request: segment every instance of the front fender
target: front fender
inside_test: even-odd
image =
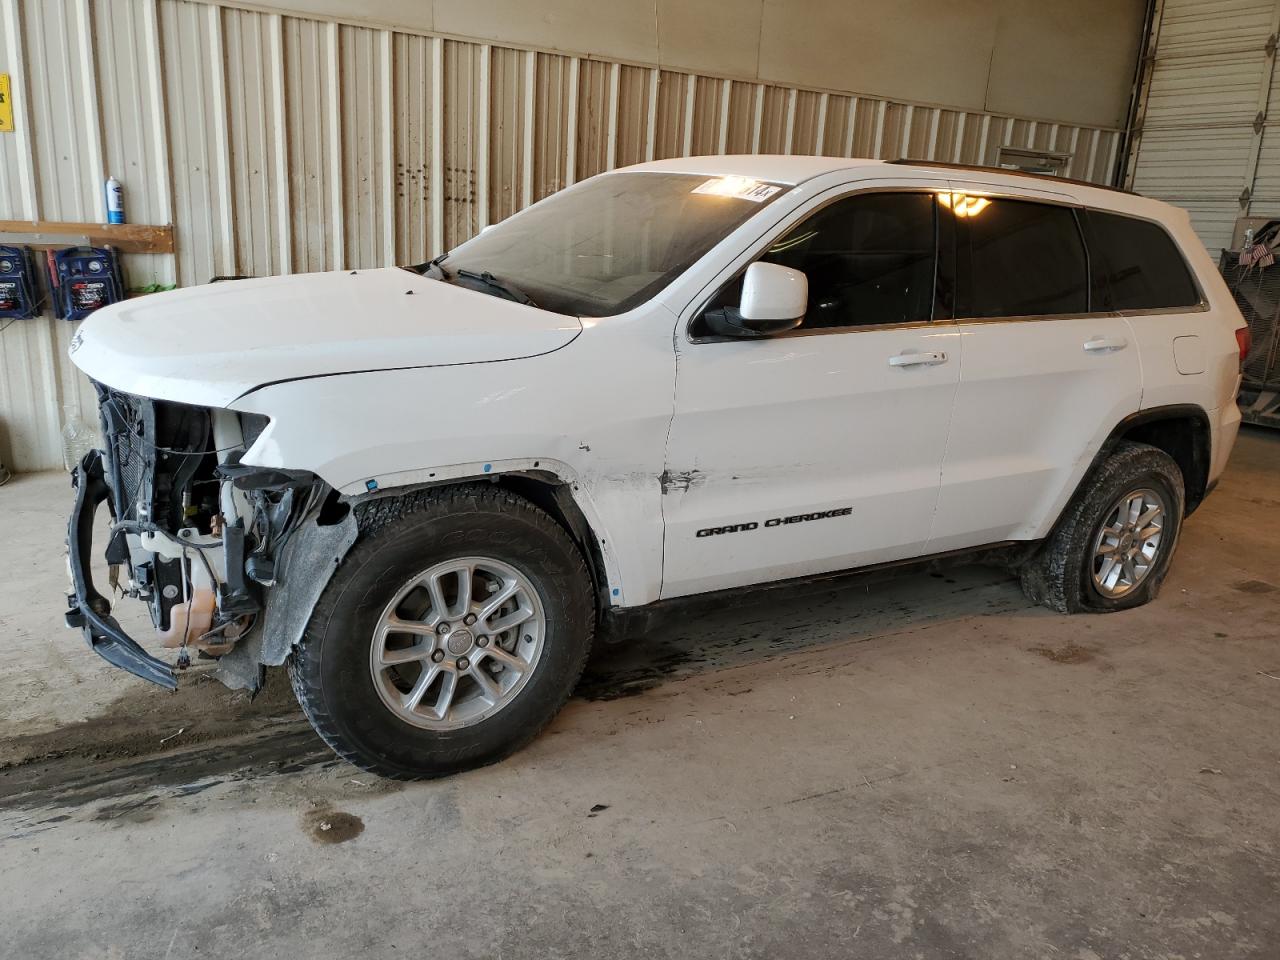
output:
[[[439,420],[400,409],[394,414],[356,391],[337,396],[331,391],[335,381],[365,380],[359,376],[278,385],[248,396],[235,405],[239,412],[265,415],[270,421],[239,461],[247,466],[307,471],[321,478],[348,500],[403,494],[422,487],[516,476],[535,479],[568,495],[588,527],[600,558],[600,574],[609,604],[625,606],[652,602],[660,591],[662,532],[659,480],[666,418],[630,424],[627,429],[590,427],[576,438],[547,411],[510,411],[509,419],[482,409],[479,416],[442,425]],[[448,371],[423,371],[400,374],[435,374]],[[620,439],[630,433],[631,444]],[[461,429],[469,422],[475,430]]]
[[[550,477],[568,490],[600,546],[612,604],[630,606],[652,602],[660,595],[663,536],[660,478],[664,468],[665,442],[674,407],[675,368],[669,315],[660,312],[614,318],[591,326],[568,347],[541,356],[449,366],[373,371],[275,383],[236,399],[231,409],[268,417],[268,423],[241,460],[247,465],[311,471],[348,498],[403,491],[422,485],[468,481],[513,474]]]

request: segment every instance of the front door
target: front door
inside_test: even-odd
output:
[[[675,413],[670,432],[662,501],[665,529],[662,597],[672,597],[901,559],[922,553],[930,536],[951,409],[960,374],[959,339],[946,319],[946,296],[938,296],[934,279],[948,272],[949,228],[930,190],[914,192],[862,192],[816,199],[762,244],[761,258],[803,271],[809,281],[809,307],[801,327],[783,336],[752,340],[714,338],[694,315],[688,330],[679,329]],[[702,309],[736,305],[741,273],[722,288]]]

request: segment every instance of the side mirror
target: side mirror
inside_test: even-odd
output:
[[[807,278],[803,272],[772,263],[755,262],[748,267],[744,275],[740,307],[730,307],[709,311],[705,316],[709,328],[717,335],[739,337],[762,337],[779,334],[798,327],[803,320],[808,304]]]

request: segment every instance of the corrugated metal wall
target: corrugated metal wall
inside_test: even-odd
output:
[[[1247,214],[1280,216],[1280,131],[1267,120],[1273,96],[1276,34],[1280,26],[1280,0],[1163,0],[1157,4],[1157,17],[1148,49],[1145,83],[1127,170],[1126,183],[1139,192],[1188,208],[1198,233],[1213,254],[1230,243],[1236,217]]]
[[[1116,131],[667,71],[658,68],[255,12],[182,0],[0,0],[0,71],[12,73],[17,133],[0,135],[0,218],[101,221],[105,215],[100,186],[108,172],[123,181],[130,221],[175,224],[177,255],[126,257],[128,285],[204,283],[217,274],[274,274],[421,262],[550,192],[606,169],[654,158],[724,152],[767,152],[994,162],[1000,145],[1011,145],[1071,153],[1070,176],[1106,182],[1115,165]],[[0,452],[16,470],[59,465],[58,425],[64,403],[94,419],[91,391],[64,357],[72,325],[45,319],[15,322],[0,333]]]

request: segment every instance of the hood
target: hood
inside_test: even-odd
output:
[[[394,268],[229,281],[136,298],[98,310],[84,321],[69,347],[72,361],[91,378],[128,393],[202,406],[227,406],[239,396],[269,383],[338,374],[519,359],[548,353],[568,345],[583,329],[578,319],[541,310]]]

